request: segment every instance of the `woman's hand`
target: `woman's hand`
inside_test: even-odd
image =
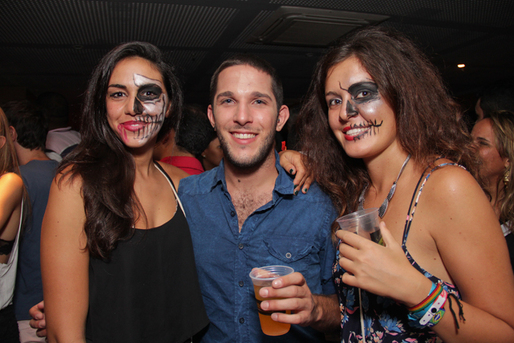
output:
[[[290,174],[295,176],[294,182],[295,188],[294,190],[296,195],[301,189],[302,193],[307,193],[310,186],[313,181],[313,177],[307,170],[303,161],[303,155],[297,151],[291,150],[286,150],[279,153],[281,166]]]
[[[348,231],[340,230],[335,233],[341,241],[339,248],[340,255],[339,264],[346,272],[341,279],[345,284],[363,289],[378,295],[388,297],[405,304],[407,306],[414,306],[423,300],[430,290],[431,282],[412,266],[406,257],[402,247],[394,239],[384,222],[380,222],[380,228],[385,247]]]

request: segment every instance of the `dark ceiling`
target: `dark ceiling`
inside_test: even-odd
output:
[[[34,97],[45,91],[57,91],[65,94],[77,108],[91,70],[104,54],[119,43],[135,40],[148,41],[160,47],[165,54],[167,60],[175,65],[184,86],[187,101],[205,105],[208,97],[208,84],[210,76],[222,60],[237,52],[250,52],[260,55],[272,63],[283,79],[286,100],[291,104],[306,92],[314,65],[321,55],[326,51],[324,47],[308,47],[252,44],[247,41],[263,23],[273,17],[281,6],[378,14],[388,16],[380,25],[393,27],[407,34],[417,42],[439,68],[451,91],[464,103],[485,85],[507,78],[514,78],[514,0],[177,0],[130,1],[50,0],[0,0],[0,101]],[[466,63],[465,69],[457,69],[457,63]]]

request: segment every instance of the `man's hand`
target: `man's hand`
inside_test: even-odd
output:
[[[282,298],[280,299],[266,300],[261,303],[261,308],[266,311],[291,311],[291,314],[281,313],[274,313],[270,316],[274,321],[292,324],[297,324],[303,326],[310,326],[322,332],[330,332],[338,329],[340,321],[339,305],[336,294],[327,296],[321,295],[313,295],[310,290],[302,274],[296,272],[294,273],[277,279],[272,282],[272,287],[264,287],[258,292],[262,298]]]
[[[44,301],[41,301],[41,302],[33,306],[29,311],[29,313],[32,318],[29,323],[32,328],[37,329],[36,334],[40,337],[46,337],[46,323],[44,311]]]

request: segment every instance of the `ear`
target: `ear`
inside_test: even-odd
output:
[[[290,114],[289,112],[289,108],[286,105],[282,105],[279,111],[277,120],[276,131],[281,131],[284,126],[289,118]]]
[[[506,157],[503,159],[504,165],[506,169],[510,167],[510,162],[509,158]]]
[[[4,136],[0,136],[0,149],[3,148],[4,144],[5,146],[6,141],[6,137]]]
[[[213,128],[215,128],[215,121],[213,112],[212,105],[208,105],[207,114],[210,122]]]
[[[17,141],[17,133],[14,127],[13,126],[9,126],[9,130],[13,143]]]
[[[169,101],[167,105],[166,104],[167,108],[165,113],[165,117],[168,118],[170,116],[171,112],[171,101]]]

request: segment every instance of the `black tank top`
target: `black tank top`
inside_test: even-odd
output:
[[[184,342],[208,324],[208,319],[204,307],[198,282],[190,233],[186,218],[179,206],[172,219],[161,226],[146,230],[137,230],[132,238],[126,241],[120,241],[112,254],[109,262],[91,258],[89,272],[89,309],[86,335],[88,342],[107,343]],[[170,182],[175,194],[175,189],[168,175],[156,164]]]

